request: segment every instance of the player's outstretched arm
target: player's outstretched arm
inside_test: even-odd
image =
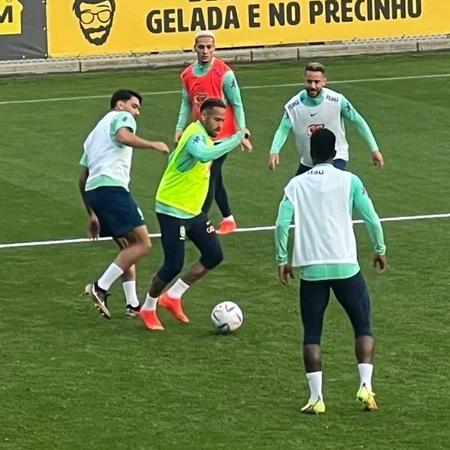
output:
[[[239,145],[244,138],[244,134],[242,131],[238,131],[232,136],[211,147],[207,144],[205,135],[201,133],[193,134],[188,140],[186,146],[186,152],[199,161],[204,162],[212,161],[231,151]]]
[[[155,141],[149,141],[141,138],[133,133],[129,128],[124,127],[117,130],[116,137],[117,141],[124,145],[139,149],[150,149],[162,152],[163,153],[169,153],[169,149],[167,145],[163,142]]]

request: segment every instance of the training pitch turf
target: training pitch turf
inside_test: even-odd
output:
[[[299,412],[309,394],[300,357],[301,336],[296,279],[289,289],[278,283],[272,231],[236,233],[222,238],[226,259],[218,269],[187,293],[184,304],[192,322],[186,327],[160,312],[167,331],[151,334],[138,320],[123,318],[123,297],[119,283],[112,289],[111,305],[113,320],[103,321],[82,293],[84,285],[98,276],[114,257],[116,250],[111,242],[0,248],[0,449],[234,449],[438,449],[449,448],[449,278],[450,218],[388,222],[384,225],[391,271],[381,276],[372,269],[369,237],[363,225],[354,225],[359,239],[360,261],[371,291],[377,346],[374,387],[380,411],[364,414],[355,399],[359,378],[354,360],[351,328],[342,310],[332,301],[327,314],[323,338],[326,414],[320,417],[303,416]],[[0,79],[0,112],[2,119],[0,245],[85,237],[86,216],[77,189],[78,165],[83,139],[107,108],[110,94],[119,87],[130,87],[146,93],[138,133],[146,138],[171,142],[179,108],[179,70],[166,70]],[[382,173],[372,166],[368,149],[350,124],[347,128],[352,151],[349,169],[361,176],[382,218],[449,213],[449,125],[450,59],[448,54],[328,59],[330,86],[345,94],[371,125],[387,163]],[[225,165],[225,178],[239,227],[273,226],[282,189],[298,165],[292,138],[281,152],[281,166],[274,174],[265,167],[269,149],[285,102],[300,89],[303,62],[235,66],[255,149],[250,155],[235,150]],[[166,161],[160,153],[135,151],[132,189],[146,216],[151,232],[159,232],[153,210],[155,189]],[[245,313],[245,323],[236,335],[220,336],[213,333],[209,315],[213,305],[228,298],[237,301]],[[142,298],[162,258],[159,238],[153,238],[153,253],[139,265],[139,291]],[[198,253],[188,244],[187,264],[195,260]],[[211,216],[217,225],[217,210]]]

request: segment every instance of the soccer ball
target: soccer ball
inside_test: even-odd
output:
[[[243,321],[243,315],[242,311],[239,306],[235,303],[231,301],[225,301],[216,305],[213,309],[211,314],[211,318],[214,326],[219,332],[224,334],[229,333],[238,329],[242,325]]]

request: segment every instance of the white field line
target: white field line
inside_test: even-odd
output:
[[[330,82],[331,86],[335,84],[345,84],[371,82],[396,81],[420,79],[439,78],[445,78],[450,77],[450,73],[445,73],[441,74],[428,74],[408,76],[390,77],[384,77],[360,79],[338,80]],[[58,102],[82,100],[99,99],[110,98],[110,94],[103,95],[76,96],[68,97],[56,97],[50,98],[30,99],[18,100],[0,101],[0,105],[25,104],[35,103]],[[302,86],[302,83],[288,83],[286,84],[272,84],[264,85],[242,86],[239,88],[244,90],[276,88]],[[141,95],[148,96],[164,95],[175,94],[180,94],[180,89],[175,90],[144,92]]]
[[[74,238],[76,239],[53,240],[46,241],[24,242],[16,243],[0,244],[0,249],[4,249],[26,247],[46,246],[72,244],[91,242],[92,240],[85,238]],[[450,218],[450,213],[445,213],[441,214],[421,215],[383,218],[379,219],[383,222],[393,222],[408,221],[430,219]],[[274,230],[276,226],[263,226],[259,227],[239,228],[234,231],[238,232],[246,232],[267,231]],[[161,233],[153,233],[148,235],[152,238],[161,237]],[[100,238],[99,241],[109,241],[113,238],[107,237],[105,238]],[[353,224],[360,224],[364,222],[361,220],[354,220]]]

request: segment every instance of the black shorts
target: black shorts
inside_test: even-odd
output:
[[[213,226],[204,212],[190,219],[184,219],[178,218],[157,212],[157,217],[160,225],[161,235],[161,240],[164,252],[164,263],[158,273],[158,277],[165,282],[170,282],[181,270],[184,264],[185,248],[185,242],[188,237],[201,252],[200,262],[206,269],[211,270],[219,264],[223,258],[222,250],[219,239]]]
[[[125,188],[119,187],[99,187],[99,188],[85,192],[85,197],[89,205],[97,216],[100,224],[100,236],[110,236],[114,238],[122,237],[135,228],[140,226],[145,225],[145,220],[140,209],[131,195]]]
[[[330,296],[330,290],[333,290],[337,300],[344,309],[350,320],[354,330],[355,337],[366,335],[371,337],[372,333],[370,314],[370,298],[366,283],[361,273],[361,271],[349,278],[341,279],[313,281],[303,280],[300,281],[300,308],[304,331],[304,344],[320,344],[322,332],[324,315]]]

